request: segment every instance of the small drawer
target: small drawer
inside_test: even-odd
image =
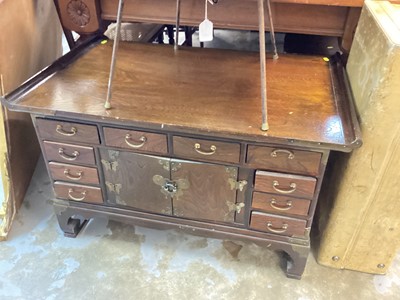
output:
[[[43,143],[46,157],[47,161],[54,161],[70,163],[75,164],[82,164],[95,165],[95,159],[93,147],[89,147],[74,145],[53,142],[45,141]]]
[[[66,122],[57,121],[37,118],[36,123],[39,135],[42,139],[59,140],[70,142],[77,142],[89,144],[99,144],[99,137],[97,127],[93,125],[88,125]]]
[[[54,188],[55,194],[57,198],[76,201],[80,202],[103,203],[103,198],[101,190],[99,187],[94,187],[82,185],[72,184],[60,182],[54,182]]]
[[[129,149],[138,151],[159,153],[163,154],[167,154],[167,136],[163,134],[152,133],[139,131],[129,130],[110,128],[104,128],[105,142],[107,146]]]
[[[240,144],[236,143],[232,143],[216,141],[205,140],[173,136],[173,146],[175,155],[187,158],[192,158],[205,160],[218,161],[234,163],[239,163],[240,151]]]
[[[303,237],[305,234],[306,224],[306,220],[302,220],[293,218],[283,217],[271,215],[259,212],[252,212],[251,215],[250,228],[253,229],[271,233],[287,236],[294,236]]]
[[[308,214],[311,201],[304,199],[299,199],[293,198],[286,196],[280,196],[272,194],[262,193],[258,192],[254,192],[252,202],[252,208],[265,211],[283,215],[290,215],[307,216]]]
[[[97,169],[95,168],[65,164],[60,163],[50,162],[49,165],[49,169],[53,180],[58,180],[67,181],[85,184],[92,184],[99,185],[99,178]]]
[[[306,198],[311,199],[314,194],[316,183],[316,179],[312,177],[293,175],[261,171],[256,171],[255,181],[255,185],[254,189],[257,191],[295,197]]]
[[[261,168],[279,171],[315,176],[319,174],[320,163],[322,155],[322,153],[317,152],[303,151],[284,148],[276,147],[269,147],[249,145],[247,150],[246,163],[256,168]]]

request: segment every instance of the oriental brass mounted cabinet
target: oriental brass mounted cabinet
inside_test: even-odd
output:
[[[211,221],[233,223],[236,209],[236,188],[238,168],[234,167],[189,161],[170,159],[124,151],[101,149],[100,153],[102,162],[108,201],[110,205],[120,205],[159,214]]]
[[[176,229],[217,238],[250,241],[272,249],[286,252],[289,256],[286,273],[289,277],[301,278],[310,248],[309,233],[330,150],[348,151],[361,145],[351,96],[340,60],[333,58],[328,64],[321,57],[282,55],[278,61],[268,60],[269,104],[270,129],[267,134],[259,129],[261,104],[258,54],[225,50],[185,48],[175,52],[171,46],[120,43],[119,60],[114,84],[113,109],[105,111],[104,106],[108,68],[103,62],[111,59],[112,43],[102,43],[98,40],[88,40],[2,100],[11,109],[31,113],[55,191],[54,207],[60,226],[67,236],[75,237],[88,220],[97,216],[106,216],[111,219],[162,229]]]

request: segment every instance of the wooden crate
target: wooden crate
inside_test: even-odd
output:
[[[331,267],[348,269],[377,274],[385,273],[400,246],[399,234],[400,230],[400,188],[399,181],[400,159],[400,33],[400,4],[392,4],[388,1],[366,1],[352,47],[347,67],[349,76],[361,122],[364,145],[349,156],[343,156],[335,162],[331,179],[326,182],[326,193],[334,202],[327,222],[327,215],[320,215],[320,226],[322,230],[321,243],[317,259],[319,263]]]

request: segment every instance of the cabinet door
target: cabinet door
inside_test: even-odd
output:
[[[170,215],[172,211],[171,204],[171,196],[160,191],[161,186],[154,182],[155,175],[161,178],[170,178],[170,160],[164,158],[150,156],[129,152],[102,149],[100,150],[107,191],[107,198],[109,203],[127,206],[145,211]]]
[[[237,179],[238,169],[234,167],[228,167],[211,164],[190,162],[186,161],[171,160],[171,177],[172,181],[177,183],[179,192],[173,195],[173,215],[186,218],[224,222],[234,222],[234,217],[236,209],[236,195],[237,191],[235,185]]]

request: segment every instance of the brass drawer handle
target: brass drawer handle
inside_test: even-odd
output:
[[[288,155],[288,159],[292,160],[293,159],[295,158],[295,154],[292,151],[284,149],[276,149],[272,151],[270,155],[275,158],[279,156],[278,155],[279,153],[283,153]]]
[[[290,189],[280,189],[279,187],[280,185],[278,181],[276,180],[274,180],[273,183],[273,189],[278,192],[284,194],[289,194],[295,192],[297,187],[296,183],[290,183]]]
[[[58,151],[59,156],[66,160],[72,161],[76,160],[79,156],[81,154],[77,151],[73,151],[71,155],[65,153],[65,149],[63,148],[59,148]]]
[[[287,200],[286,202],[286,206],[277,205],[277,203],[276,199],[272,198],[271,202],[270,200],[270,205],[273,209],[282,211],[286,211],[291,209],[292,207],[292,202],[291,200]]]
[[[82,192],[80,192],[81,196],[82,197],[76,197],[71,194],[75,193],[79,193],[77,192],[75,192],[71,187],[68,191],[68,198],[75,201],[81,201],[85,200],[87,193],[87,191],[85,190]]]
[[[277,228],[273,227],[272,221],[271,223],[270,220],[267,224],[267,229],[272,232],[274,233],[278,233],[279,234],[284,233],[286,232],[288,228],[288,224],[284,223],[281,228]]]
[[[56,130],[56,132],[62,135],[67,136],[72,136],[76,135],[78,131],[76,127],[71,127],[71,130],[69,131],[65,131],[62,126],[63,125],[57,125]]]
[[[83,171],[80,171],[76,172],[76,175],[73,175],[71,174],[69,169],[65,169],[64,171],[64,175],[69,179],[71,180],[78,181],[82,179],[83,175]]]
[[[208,152],[201,150],[201,145],[199,143],[195,143],[194,147],[196,152],[202,155],[205,155],[209,156],[215,154],[215,153],[217,149],[218,148],[214,145],[211,145],[210,150],[209,152]]]
[[[138,144],[134,144],[129,141],[131,138],[131,134],[126,134],[125,139],[126,144],[131,147],[137,149],[143,147],[147,141],[147,138],[144,136],[140,137],[139,140],[142,143]]]

